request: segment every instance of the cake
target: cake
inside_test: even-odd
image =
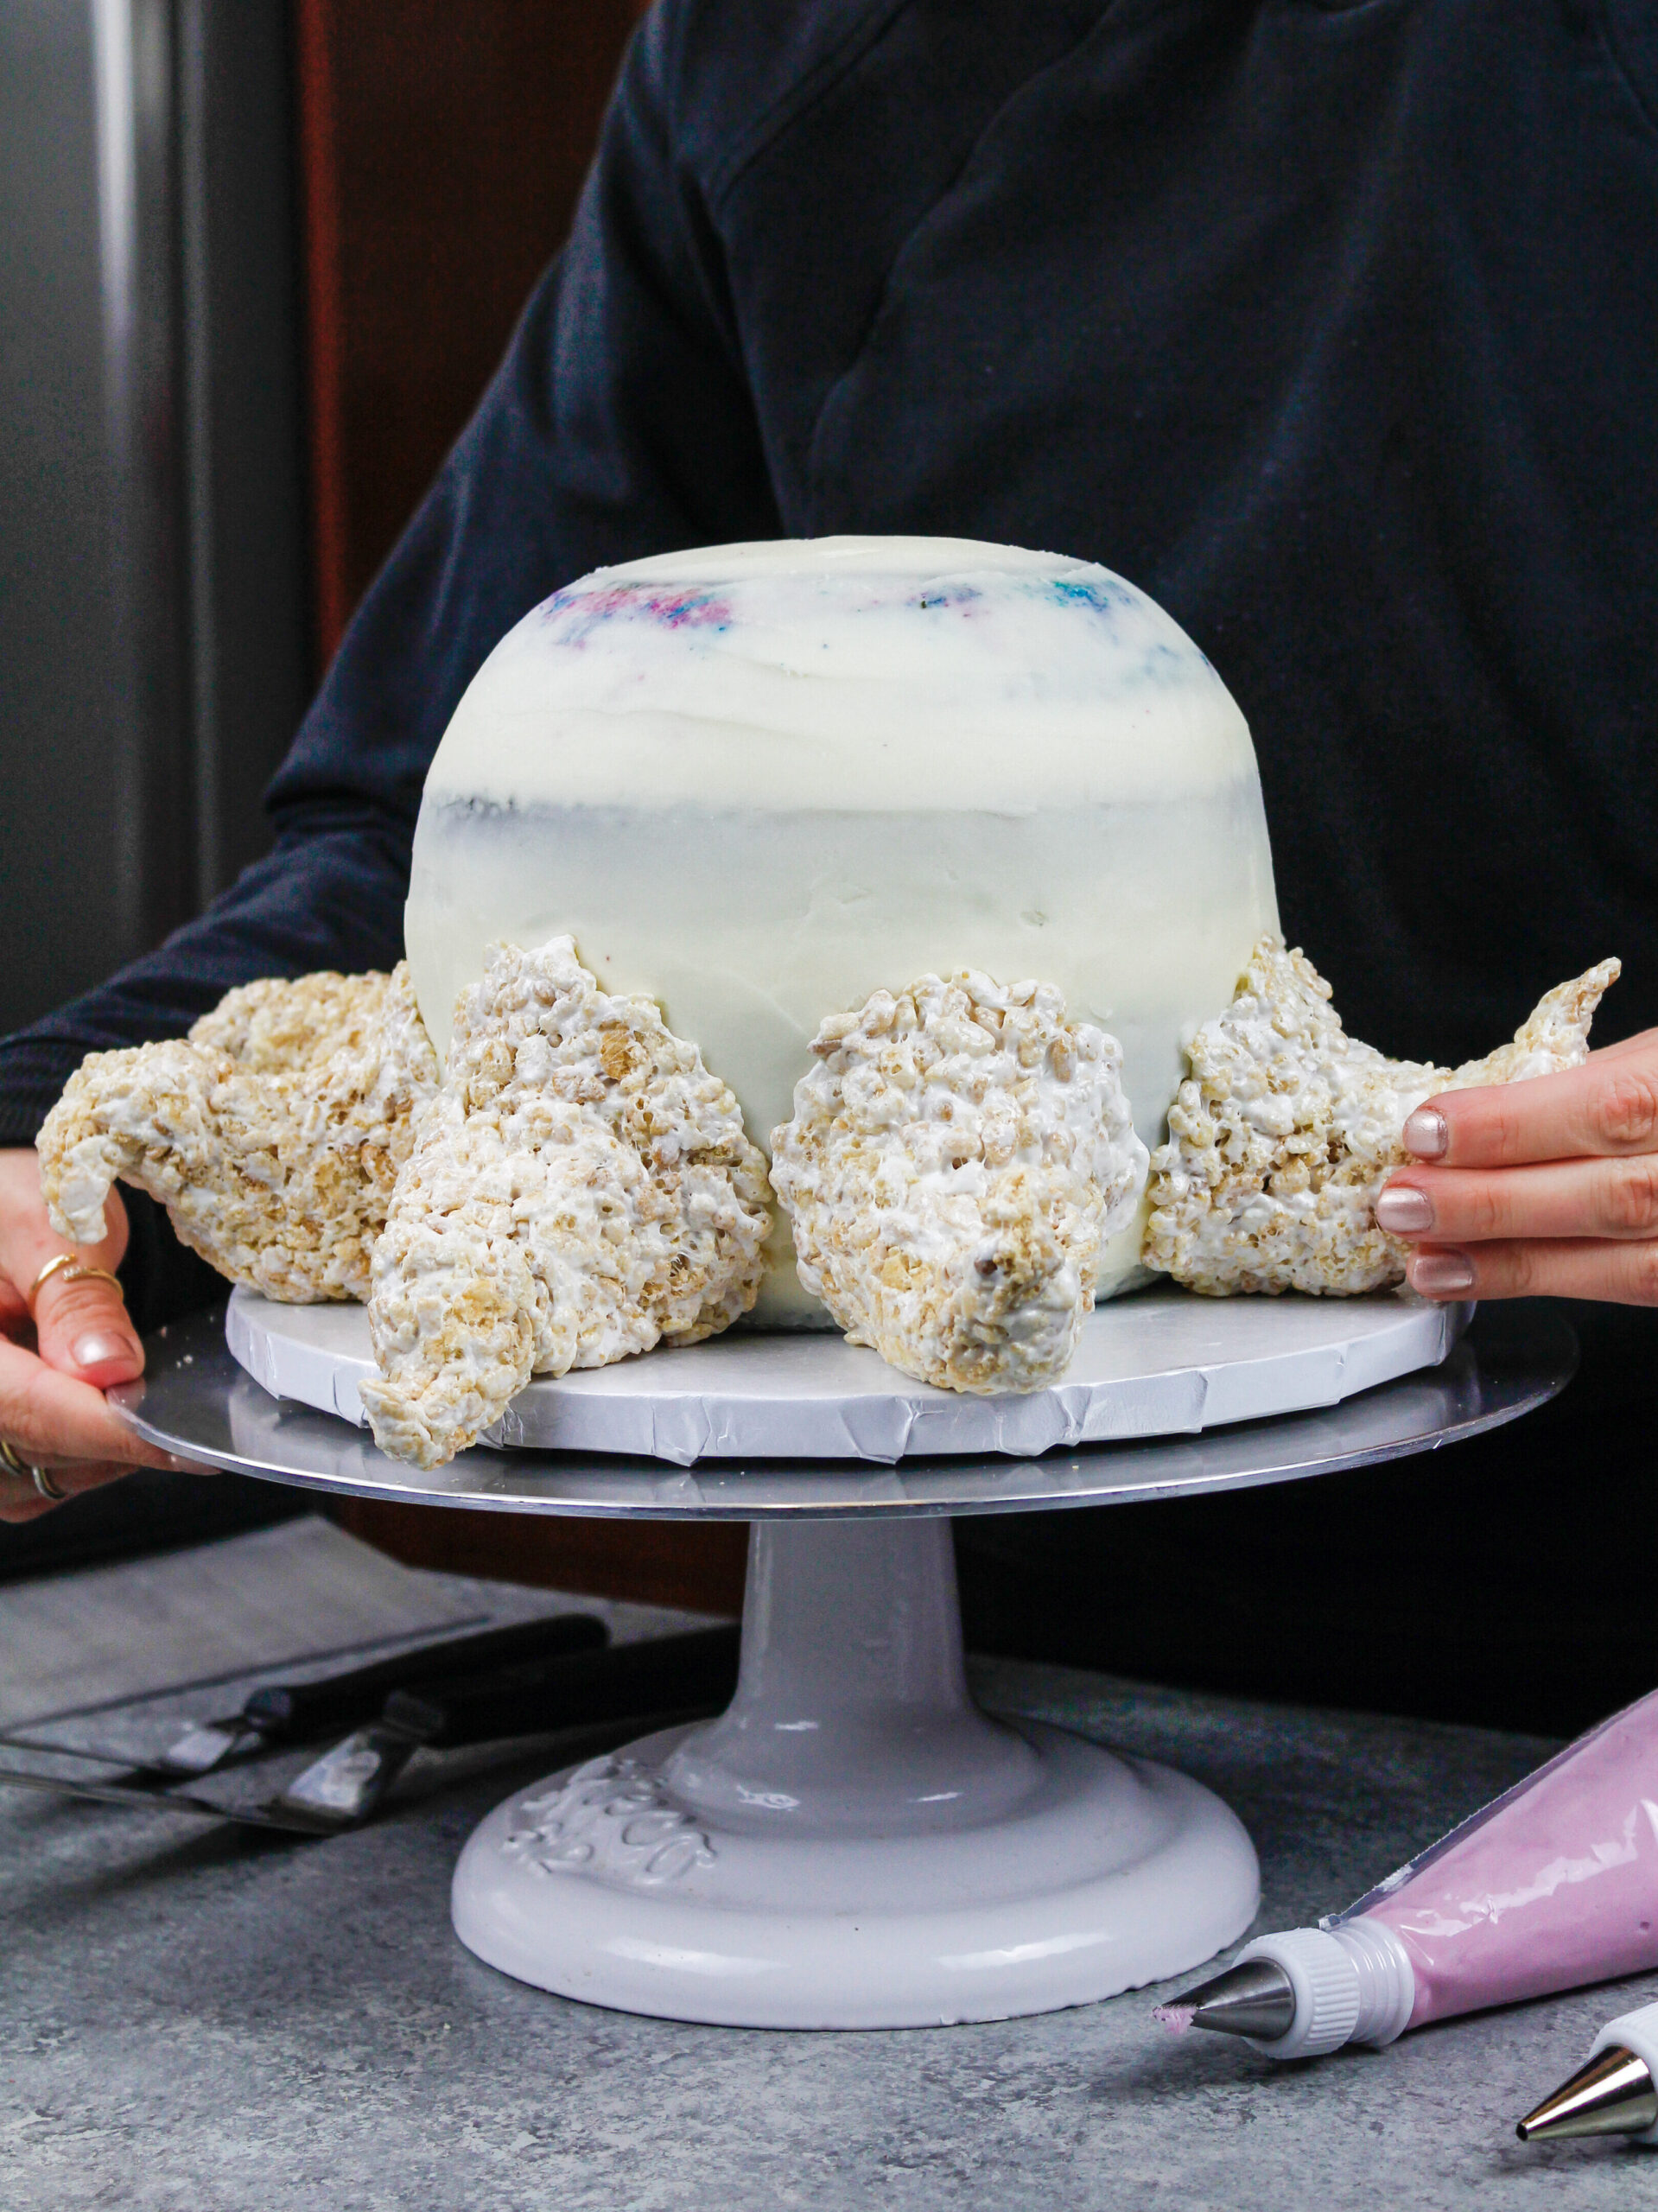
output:
[[[1118,1039],[1135,1129],[1154,1147],[1185,1068],[1181,1035],[1226,1004],[1259,937],[1276,925],[1269,848],[1253,749],[1242,715],[1200,652],[1146,595],[1102,567],[969,540],[843,537],[708,549],[599,570],[556,593],[502,639],[461,699],[429,771],[416,830],[405,936],[419,1007],[441,1055],[457,997],[475,985],[497,941],[532,947],[567,932],[603,991],[646,994],[737,1096],[749,1136],[763,1148],[789,1116],[824,1018],[925,977],[973,970],[1006,988],[1033,978],[1061,994],[1068,1016]],[[753,1320],[764,1326],[831,1325],[797,1275],[786,1220],[778,1215]],[[1095,1268],[1100,1298],[1139,1281],[1143,1210],[1110,1237]]]
[[[494,1424],[528,1382],[708,1338],[737,1323],[837,1328],[900,1371],[941,1388],[1000,1396],[1061,1382],[1091,1306],[1159,1272],[1198,1293],[1351,1294],[1400,1281],[1407,1249],[1373,1214],[1413,1106],[1440,1090],[1521,1080],[1580,1064],[1610,960],[1548,995],[1509,1046],[1458,1070],[1391,1060],[1346,1036],[1322,977],[1279,936],[1255,754],[1240,712],[1198,650],[1141,592],[1095,565],[969,541],[843,538],[709,549],[600,571],[562,589],[507,633],[467,689],[430,768],[416,834],[403,966],[388,976],[271,978],[234,991],[187,1037],[87,1057],[40,1131],[42,1191],[59,1235],[96,1237],[115,1177],[161,1197],[182,1236],[232,1279],[283,1301],[365,1298],[378,1370],[360,1395],[380,1448],[425,1468],[443,1465]]]

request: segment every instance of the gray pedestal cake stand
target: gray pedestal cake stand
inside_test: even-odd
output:
[[[1012,1458],[994,1452],[894,1461],[703,1459],[688,1466],[621,1454],[475,1448],[429,1474],[388,1460],[347,1421],[270,1395],[232,1358],[217,1313],[154,1338],[146,1378],[111,1395],[137,1432],[181,1456],[323,1491],[520,1512],[749,1521],[752,1533],[740,1690],[718,1720],[657,1733],[517,1795],[491,1815],[466,1846],[454,1879],[454,1926],[480,1957],[533,1985],[626,2010],[707,2022],[804,2029],[914,2025],[1007,2017],[1091,2000],[1195,1967],[1243,1932],[1258,1905],[1256,1856],[1241,1823],[1213,1794],[1169,1769],[1114,1755],[1061,1730],[983,1715],[967,1693],[948,1519],[951,1515],[1114,1503],[1283,1481],[1427,1450],[1517,1417],[1560,1389],[1576,1362],[1570,1329],[1545,1310],[1495,1309],[1440,1363],[1331,1406],[1182,1435]]]

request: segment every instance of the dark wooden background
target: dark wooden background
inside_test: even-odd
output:
[[[634,0],[296,0],[297,97],[302,192],[317,636],[326,662],[355,606],[478,399],[535,278],[565,238],[622,50],[643,7]]]

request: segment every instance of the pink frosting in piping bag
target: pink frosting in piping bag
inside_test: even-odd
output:
[[[1342,1926],[1362,1915],[1393,1930],[1409,1954],[1416,1994],[1408,2025],[1658,1967],[1658,1692],[1609,1719],[1479,1812],[1325,1926]]]

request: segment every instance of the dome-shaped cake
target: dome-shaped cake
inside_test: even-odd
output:
[[[974,967],[1004,983],[1031,976],[1058,986],[1070,1014],[1117,1037],[1138,1133],[1154,1146],[1183,1068],[1180,1033],[1224,1007],[1258,938],[1276,925],[1270,854],[1253,749],[1243,717],[1207,661],[1171,619],[1134,587],[1096,564],[967,540],[844,537],[703,549],[600,570],[562,589],[502,639],[463,696],[429,772],[416,837],[406,942],[421,1010],[441,1052],[457,994],[476,982],[495,939],[532,946],[567,931],[606,990],[646,992],[735,1093],[757,1144],[787,1118],[821,1019],[925,975]],[[829,1323],[795,1278],[785,1224],[778,1224],[757,1323]],[[1136,1279],[1137,1224],[1101,1255],[1101,1297]]]

